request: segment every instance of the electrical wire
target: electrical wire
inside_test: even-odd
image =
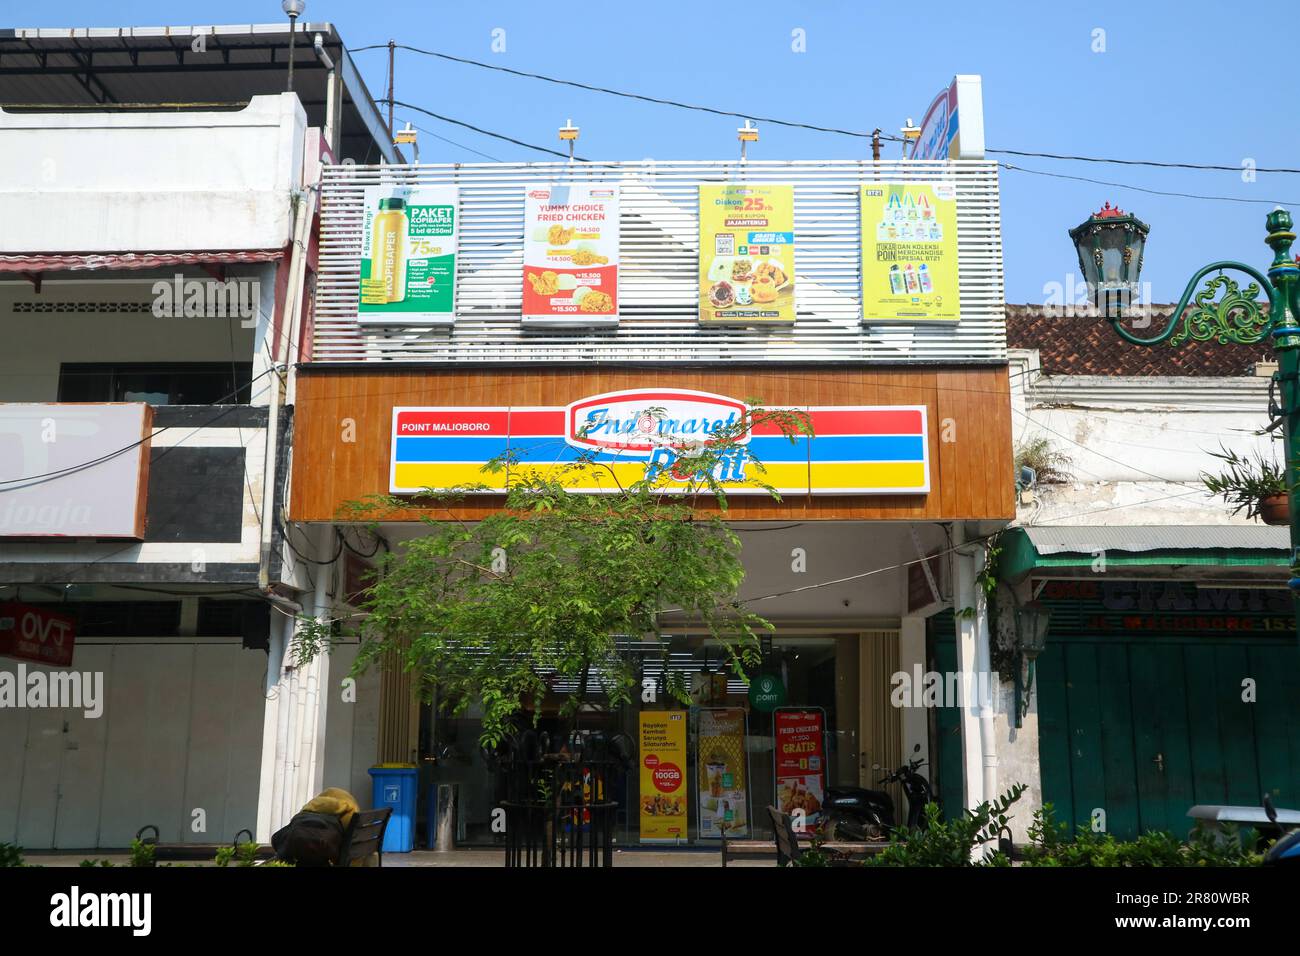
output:
[[[872,137],[873,133],[817,125],[704,106],[608,88],[505,67],[403,44],[394,44],[394,48],[488,70],[614,96],[687,110],[788,127],[868,139]],[[389,44],[376,44],[348,50],[353,53],[382,48],[387,49]],[[903,138],[881,133],[881,139],[901,142]]]
[[[1125,468],[1135,471],[1164,483],[1173,484],[1182,484],[1183,482],[1146,471],[1130,463],[1104,454],[1035,419],[1026,413],[1021,411],[1013,406],[1012,411],[1022,417],[1028,422],[1063,439],[1080,448],[1092,454]]]
[[[1172,168],[1209,171],[1229,171],[1239,173],[1246,167],[1227,165],[1105,158],[1003,149],[987,148],[986,152],[996,154],[1069,161],[1162,168]],[[1262,173],[1300,174],[1300,168],[1274,167],[1257,167],[1250,167],[1253,172]]]
[[[489,160],[500,163],[505,161],[442,136],[426,128],[410,122],[406,117],[398,117],[404,122],[408,124],[415,129],[425,133],[443,142],[451,145]]]
[[[1264,204],[1272,206],[1295,206],[1297,202],[1285,200],[1254,199],[1186,193],[1174,191],[1159,190],[1117,182],[1097,180],[1091,178],[1031,169],[999,161],[998,165],[1006,170],[1053,178],[1063,179],[1163,196],[1208,201],[1221,201],[1251,204]]]
[[[148,442],[154,437],[172,429],[188,427],[183,425],[170,425],[160,427],[141,439],[94,459],[50,472],[34,475],[0,480],[0,485],[13,487],[0,487],[0,493],[16,490],[58,479],[106,462]],[[199,407],[213,407],[223,404],[227,398],[236,397],[246,388],[251,389],[252,384],[271,372],[273,368],[268,369],[251,378],[248,384],[212,402],[202,403]],[[237,405],[229,405],[211,419],[195,427],[195,431],[209,426],[236,409],[253,406]],[[157,457],[161,457],[177,446],[173,445],[160,451]]]
[[[556,156],[566,160],[570,158],[568,154],[546,147],[535,145],[513,137],[487,130],[469,123],[438,114],[427,109],[393,99],[392,104],[403,108],[417,111],[440,121],[463,127],[483,135],[506,141],[532,150]],[[587,162],[586,158],[574,155],[573,159]]]
[[[800,129],[868,139],[872,138],[873,132],[846,129],[739,112],[614,89],[512,68],[403,44],[392,44],[393,48],[487,70],[613,96],[681,109]],[[1173,169],[1241,172],[1243,167],[1234,165],[1111,158],[1024,150],[988,148],[985,153],[1066,161]],[[1254,166],[1251,171],[1259,173],[1300,174],[1300,168]],[[349,53],[389,48],[389,43],[368,45],[350,49]],[[882,141],[905,142],[904,138],[890,134],[876,133]]]

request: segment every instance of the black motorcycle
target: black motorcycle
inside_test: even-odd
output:
[[[1300,828],[1292,829],[1289,833],[1279,821],[1277,812],[1269,795],[1265,794],[1263,798],[1263,805],[1267,816],[1271,824],[1278,829],[1280,836],[1267,852],[1264,859],[1264,865],[1300,865]]]
[[[887,792],[856,787],[829,787],[821,806],[826,818],[822,828],[827,841],[834,842],[865,842],[887,839],[889,831],[896,826],[893,801]],[[924,806],[934,799],[929,781],[917,771],[926,763],[918,757],[911,757],[901,766],[881,778],[878,783],[900,783],[908,802],[907,827],[914,829],[925,828]],[[918,753],[921,747],[917,743],[913,752]],[[878,764],[873,766],[874,771],[883,769]]]

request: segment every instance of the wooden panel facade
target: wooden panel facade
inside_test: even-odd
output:
[[[393,407],[398,406],[561,406],[593,394],[651,386],[700,390],[782,406],[925,404],[928,408],[931,491],[923,495],[834,496],[789,496],[780,504],[764,496],[732,496],[729,511],[738,520],[909,520],[1010,519],[1015,515],[1008,372],[1006,366],[898,368],[646,368],[616,367],[589,369],[567,366],[368,369],[303,366],[297,380],[290,518],[296,521],[334,521],[344,503],[387,492]],[[485,498],[471,501],[457,513],[469,520],[490,512],[501,499]],[[422,511],[416,506],[389,514],[388,521],[416,520]]]

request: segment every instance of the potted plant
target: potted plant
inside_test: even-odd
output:
[[[1290,521],[1289,504],[1290,488],[1287,483],[1285,468],[1274,460],[1257,452],[1253,457],[1228,450],[1221,445],[1221,451],[1209,453],[1225,462],[1226,466],[1218,475],[1202,473],[1201,480],[1206,489],[1234,507],[1232,515],[1244,510],[1248,518],[1260,517],[1268,525],[1288,525]]]

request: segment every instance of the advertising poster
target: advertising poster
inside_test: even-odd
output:
[[[748,808],[748,771],[745,747],[745,711],[741,708],[706,708],[700,710],[698,721],[697,773],[699,804],[699,835],[702,839],[743,837],[749,833]]]
[[[824,713],[818,708],[781,708],[774,711],[775,759],[775,785],[778,807],[788,815],[803,810],[805,824],[811,826],[819,822],[825,792]]]
[[[861,191],[863,314],[864,321],[957,321],[960,317],[958,272],[956,196],[953,184],[862,184]]]
[[[617,185],[596,183],[543,186],[526,191],[522,319],[535,324],[609,325],[618,323],[619,192]]]
[[[454,187],[372,186],[365,189],[358,319],[363,324],[451,323],[454,319],[456,265],[458,236],[458,193]]]
[[[687,711],[642,711],[640,715],[640,787],[639,834],[642,843],[686,841],[687,836],[688,805],[686,733]]]
[[[754,325],[792,323],[795,319],[794,190],[792,185],[749,184],[700,184],[699,189],[700,246],[699,263],[699,319],[703,324],[743,324]]]

